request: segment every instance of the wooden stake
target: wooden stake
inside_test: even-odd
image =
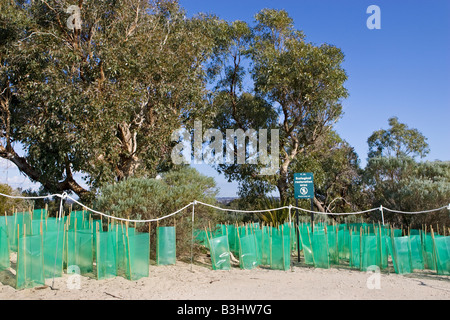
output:
[[[132,278],[131,261],[130,253],[131,249],[130,251],[129,241],[128,228],[128,222],[127,220],[126,225],[127,223],[126,230],[127,245],[128,251],[127,249],[128,253],[128,259],[129,273],[130,281]]]
[[[124,228],[123,224],[124,225],[123,221],[121,221],[121,232],[123,247],[123,256],[126,260],[127,258],[126,251],[127,253],[127,251],[125,239],[126,235],[125,234]],[[126,269],[126,266],[125,267]]]
[[[148,232],[149,234],[149,262],[151,259],[151,222],[149,222]]]
[[[307,231],[310,245],[312,257],[313,258],[313,262],[314,266],[316,265],[315,262],[313,250],[313,247],[310,235],[309,227],[307,227]]]
[[[115,245],[116,259],[119,259],[118,242],[118,227],[119,227],[117,223],[115,226],[115,230],[113,230],[113,232],[115,231]],[[119,270],[118,265],[119,264],[117,260],[116,265],[116,273],[117,275]]]
[[[383,242],[380,222],[379,223],[379,229],[380,245],[380,265],[382,265],[383,261]]]
[[[268,230],[269,242],[269,264],[272,265],[272,251],[273,243],[272,236],[271,236],[273,231],[272,228],[272,222],[270,222],[270,226]]]
[[[26,224],[24,224],[23,239],[23,243],[24,249],[23,247],[24,257],[24,273],[25,283],[26,281],[26,251]]]
[[[18,284],[18,283],[20,267],[19,259],[21,250],[19,232],[20,234],[20,227],[21,226],[17,225],[17,262],[16,260],[17,265],[16,282],[16,288]]]
[[[434,268],[437,272],[437,260],[439,259],[437,249],[436,251],[434,231],[431,225],[431,233],[433,244],[433,253],[434,253],[432,258],[433,258]]]
[[[281,227],[281,236],[282,244],[282,248],[283,256],[282,254],[283,260],[283,267],[284,271],[286,269],[285,266],[285,256],[284,243],[284,239],[283,224]]]
[[[96,253],[96,258],[95,256],[96,261],[96,265],[97,281],[99,278],[99,258],[99,245],[100,241],[99,236],[99,226],[97,225],[95,225],[95,231],[93,228],[93,232],[95,232],[96,239],[95,243]]]
[[[215,262],[216,264],[215,260],[213,246],[212,248],[211,242],[209,238],[207,229],[205,226],[205,229],[207,240],[209,244],[210,249],[210,253],[213,266],[212,266],[214,270]]]

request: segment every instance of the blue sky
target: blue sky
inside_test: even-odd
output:
[[[412,128],[417,128],[428,140],[431,151],[426,160],[450,160],[450,0],[413,1],[409,0],[382,1],[348,0],[280,0],[276,1],[236,0],[218,1],[196,0],[181,0],[180,4],[185,8],[189,16],[201,12],[214,13],[221,18],[229,21],[240,20],[253,23],[255,14],[264,8],[285,9],[294,20],[296,28],[304,32],[308,41],[318,44],[329,43],[342,49],[346,57],[343,67],[350,78],[345,85],[351,96],[344,101],[344,115],[335,128],[342,138],[348,141],[356,150],[361,160],[361,165],[365,166],[368,149],[366,140],[373,132],[382,128],[388,128],[388,118],[395,116]],[[228,184],[223,177],[219,176],[205,165],[194,166],[203,173],[215,177],[223,196],[235,196],[237,183]],[[369,30],[366,23],[370,15],[365,12],[370,5],[377,5],[381,10],[381,30]]]
[[[229,0],[225,1],[209,0],[180,0],[180,4],[186,10],[188,17],[201,12],[213,13],[228,21],[240,20],[253,23],[255,14],[264,8],[285,9],[294,20],[296,28],[301,30],[306,34],[307,40],[316,44],[327,43],[332,44],[342,49],[346,57],[344,67],[349,77],[346,86],[351,96],[344,101],[344,115],[335,127],[338,133],[355,148],[364,167],[368,150],[367,139],[374,131],[388,127],[388,118],[395,116],[412,128],[417,128],[428,140],[431,151],[426,160],[450,160],[450,0],[415,1],[411,0],[307,0],[280,0],[276,1],[264,0]],[[31,185],[25,177],[19,175],[12,165],[0,160],[0,183],[8,182],[14,187],[27,187]],[[211,168],[206,165],[196,165],[199,171],[215,178],[220,190],[220,196],[236,196],[237,183],[228,183]],[[370,5],[378,5],[381,10],[381,30],[369,30],[365,24],[370,15],[365,12]]]

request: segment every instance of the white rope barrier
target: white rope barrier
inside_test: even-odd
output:
[[[405,214],[415,215],[417,214],[430,213],[435,212],[446,209],[450,210],[450,204],[449,206],[445,206],[437,209],[429,210],[414,212],[407,212],[396,210],[394,210],[383,207],[384,210],[389,211],[394,213]]]
[[[293,209],[297,209],[304,212],[309,213],[319,214],[322,215],[332,215],[336,216],[351,215],[355,215],[367,213],[374,211],[381,210],[378,208],[376,208],[363,211],[348,213],[330,213],[313,211],[297,207],[293,206],[292,207]]]
[[[250,211],[231,209],[227,209],[212,205],[208,204],[198,201],[196,201],[196,203],[219,210],[224,211],[228,211],[238,213],[263,213],[267,212],[278,211],[291,208],[288,206],[286,206],[278,208],[263,210],[256,210]]]
[[[59,194],[54,194],[46,196],[25,197],[23,196],[13,196],[0,193],[0,196],[16,199],[45,199],[54,197],[58,197],[62,199],[59,212],[59,220],[62,216],[62,201],[69,199],[78,204],[89,211],[111,219],[120,221],[140,223],[155,222],[163,220],[173,216],[183,211],[193,205],[192,216],[192,223],[194,220],[194,209],[196,204],[199,204],[222,211],[240,213],[263,213],[283,210],[285,209],[289,209],[289,220],[291,220],[291,210],[296,209],[308,213],[323,215],[343,216],[348,215],[357,215],[377,211],[381,211],[383,222],[384,225],[384,217],[383,210],[395,213],[417,215],[415,214],[430,213],[440,211],[446,209],[450,211],[450,204],[437,209],[427,210],[415,212],[407,212],[389,209],[382,206],[381,207],[362,211],[347,213],[328,213],[313,211],[297,207],[291,205],[278,208],[262,210],[250,210],[250,211],[227,208],[223,208],[213,205],[201,202],[202,201],[195,201],[176,211],[163,217],[146,220],[135,220],[115,217],[93,209],[87,206],[75,199],[67,195],[67,193]]]
[[[116,220],[128,222],[143,223],[151,222],[155,222],[163,220],[175,215],[181,212],[189,207],[195,203],[191,203],[171,214],[158,218],[146,220],[134,220],[116,217],[100,212],[88,207],[69,196],[66,197],[70,199],[76,203],[82,206],[87,210],[100,215]]]

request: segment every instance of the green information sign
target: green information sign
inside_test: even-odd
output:
[[[314,197],[314,177],[313,173],[298,173],[294,174],[294,185],[295,199],[313,199]]]

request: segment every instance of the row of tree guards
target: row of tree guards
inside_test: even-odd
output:
[[[150,256],[150,230],[151,226],[149,222],[149,232],[138,232],[135,223],[132,227],[127,223],[118,223],[113,220],[106,221],[93,219],[91,214],[85,211],[73,211],[60,219],[48,217],[47,209],[24,212],[15,212],[11,215],[5,215],[4,219],[0,219],[0,272],[11,267],[10,255],[13,251],[17,253],[16,269],[16,289],[32,288],[45,285],[45,280],[63,276],[64,270],[69,274],[74,273],[82,275],[93,276],[100,280],[120,276],[130,280],[136,280],[149,276]],[[170,265],[176,263],[176,226],[160,226],[156,222],[156,255],[155,260],[157,265]]]
[[[427,227],[420,229],[396,229],[391,226],[362,223],[329,224],[325,222],[315,223],[301,222],[297,230],[292,223],[286,223],[276,227],[269,225],[250,224],[240,225],[217,225],[216,227],[197,231],[196,239],[210,250],[213,269],[218,270],[229,270],[231,266],[231,254],[239,259],[239,264],[242,269],[251,269],[261,266],[268,266],[272,269],[281,270],[287,270],[293,266],[291,258],[295,252],[300,252],[303,264],[319,268],[329,268],[334,265],[345,265],[357,270],[366,271],[375,267],[381,270],[388,270],[392,268],[397,274],[406,274],[424,270],[432,270],[441,275],[450,275],[450,243],[449,230],[442,228],[442,235]]]
[[[442,228],[443,235],[430,228],[403,230],[380,224],[353,223],[301,222],[297,229],[293,223],[285,223],[276,227],[257,223],[241,224],[223,224],[203,229],[194,230],[194,241],[209,249],[213,270],[231,270],[232,254],[239,262],[240,268],[250,270],[264,265],[276,270],[289,270],[293,265],[292,257],[299,251],[304,264],[318,268],[329,268],[334,265],[345,265],[364,271],[375,266],[383,270],[393,268],[396,273],[403,274],[429,269],[441,275],[450,275],[450,239],[447,228]],[[148,232],[139,232],[135,225],[109,220],[94,220],[88,211],[72,211],[61,219],[48,217],[47,209],[31,210],[27,212],[15,212],[0,219],[0,270],[11,268],[10,253],[17,252],[16,271],[16,289],[22,289],[45,285],[45,279],[61,277],[64,272],[92,276],[100,280],[120,276],[132,280],[148,277],[150,262],[150,222]],[[162,227],[156,224],[156,255],[155,260],[157,265],[172,265],[176,263],[176,226]]]

